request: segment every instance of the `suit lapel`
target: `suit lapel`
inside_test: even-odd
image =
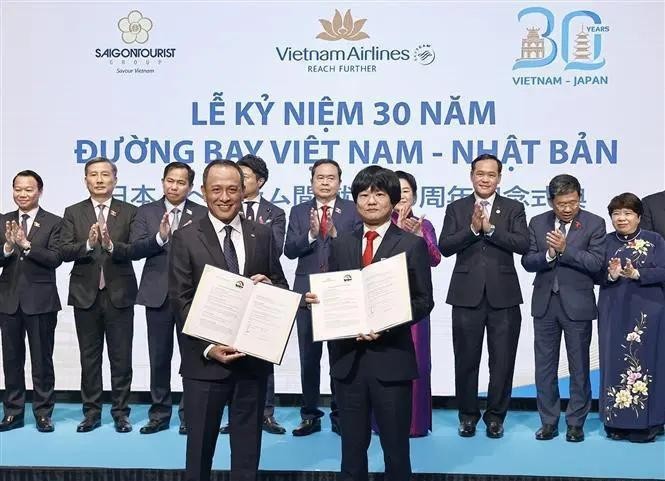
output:
[[[247,273],[251,272],[250,267],[250,263],[255,257],[256,242],[255,225],[253,223],[241,218],[241,222],[242,228],[245,253],[245,259],[244,268],[241,275],[247,275]]]
[[[495,225],[502,223],[503,219],[502,203],[502,199],[497,193],[491,208],[490,216],[489,220],[490,224]]]
[[[213,258],[215,265],[223,269],[228,269],[219,240],[218,236],[209,218],[207,216],[201,220],[199,224],[199,236],[203,244]]]
[[[272,216],[272,210],[267,201],[261,196],[258,206],[257,213],[257,222],[262,223],[268,223]]]
[[[121,203],[114,199],[112,199],[110,207],[106,217],[106,221],[108,232],[111,233],[116,223],[117,218],[121,213]]]
[[[181,214],[178,226],[178,228],[184,227],[193,221],[193,212],[191,208],[191,202],[188,200],[186,200],[183,205]]]
[[[93,205],[91,199],[89,199],[83,203],[83,213],[87,220],[88,228],[97,222],[97,214]]]
[[[579,232],[582,227],[582,223],[578,220],[581,214],[581,210],[568,226],[568,231],[566,237],[566,244],[572,244],[577,239]]]
[[[33,220],[32,224],[27,236],[27,241],[32,241],[37,232],[41,225],[45,216],[43,209],[39,208],[38,211]]]
[[[380,244],[378,249],[375,253],[372,262],[380,261],[381,259],[390,257],[401,239],[402,231],[391,222],[391,223],[385,235]]]
[[[356,239],[353,243],[353,248],[352,257],[351,257],[354,261],[354,266],[361,267],[362,265],[362,256],[363,250],[362,246],[363,236],[363,227],[359,227],[361,228],[355,230],[352,235]]]
[[[333,225],[337,225],[340,221],[343,215],[343,205],[341,197],[337,196],[335,200],[335,202],[332,214],[332,219]]]

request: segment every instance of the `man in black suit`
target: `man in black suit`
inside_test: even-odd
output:
[[[594,292],[594,280],[604,267],[605,249],[605,222],[601,217],[580,209],[581,185],[574,176],[563,174],[554,177],[548,185],[548,198],[552,209],[531,219],[529,226],[530,245],[528,253],[522,257],[522,265],[529,272],[536,272],[531,308],[534,319],[534,336],[537,400],[542,426],[536,433],[536,440],[549,440],[557,436],[560,411],[560,401],[557,375],[562,331],[564,335],[570,374],[570,398],[566,413],[566,441],[577,442],[584,440],[583,426],[591,405],[590,360],[589,350],[592,332],[592,321],[598,314]]]
[[[500,438],[503,434],[503,424],[509,405],[514,367],[520,329],[522,296],[513,258],[513,253],[524,254],[528,251],[529,241],[524,206],[520,203],[497,194],[496,190],[501,178],[502,163],[494,155],[483,154],[472,161],[470,178],[474,189],[473,194],[448,205],[438,246],[444,256],[457,255],[446,302],[452,305],[453,344],[455,357],[455,384],[460,424],[458,432],[461,437],[474,437],[477,423],[481,416],[478,399],[478,376],[485,329],[487,333],[490,378],[488,387],[487,408],[483,417],[488,438]]]
[[[241,211],[245,219],[268,225],[271,229],[278,257],[282,254],[283,250],[286,226],[286,216],[283,210],[261,196],[260,190],[268,180],[269,171],[265,162],[262,158],[249,154],[242,157],[237,163],[243,173],[243,179],[245,187],[243,205]],[[274,373],[268,375],[266,399],[263,422],[263,430],[272,434],[284,434],[287,430],[274,418],[275,396]],[[229,428],[228,424],[220,427],[220,434],[228,434]]]
[[[3,246],[3,254],[0,258],[0,328],[2,335],[3,369],[5,380],[4,416],[0,424],[0,433],[24,426],[25,386],[25,336],[27,332],[30,350],[33,386],[33,397],[32,406],[37,428],[40,432],[51,432],[55,429],[51,418],[54,406],[54,369],[53,362],[54,336],[57,320],[57,312],[62,309],[57,291],[55,270],[62,262],[59,250],[59,235],[61,218],[41,209],[39,202],[43,189],[43,179],[35,171],[23,170],[13,178],[13,199],[19,209],[0,217],[0,242]]]
[[[146,307],[147,334],[150,363],[150,390],[152,403],[149,412],[149,422],[139,430],[141,434],[150,434],[168,429],[172,412],[171,379],[171,362],[173,353],[175,318],[167,295],[169,266],[168,259],[171,233],[205,216],[207,212],[206,208],[187,199],[192,189],[195,173],[188,164],[180,162],[172,162],[165,167],[162,182],[164,196],[159,200],[139,206],[129,239],[137,257],[146,258],[143,269],[136,303]],[[182,395],[179,408],[180,426],[179,432],[186,435],[186,424],[184,418],[184,397]],[[176,330],[177,339],[180,343],[180,332]]]
[[[231,346],[215,345],[184,335],[182,341],[182,358],[181,371],[186,399],[185,414],[188,430],[185,481],[209,481],[223,407],[231,401],[230,412],[231,481],[254,481],[258,471],[267,378],[272,370],[272,364],[238,352]],[[233,161],[217,160],[207,165],[204,171],[202,191],[209,210],[208,216],[194,222],[190,227],[176,231],[173,237],[170,256],[169,295],[181,330],[186,319],[204,268],[207,264],[249,277],[256,283],[265,282],[288,288],[274,245],[270,228],[264,225],[243,219],[240,215],[244,189],[242,171]]]
[[[101,425],[102,394],[102,351],[106,340],[111,371],[112,401],[111,411],[116,432],[127,433],[132,429],[129,419],[130,410],[128,403],[132,377],[133,310],[137,292],[135,273],[131,262],[133,253],[129,239],[131,226],[136,214],[136,206],[112,198],[117,181],[117,169],[114,163],[103,157],[97,157],[85,163],[85,181],[90,197],[65,209],[61,233],[61,254],[64,261],[75,261],[70,276],[68,304],[74,306],[74,316],[80,351],[81,369],[81,390],[84,418],[77,428],[77,432],[89,432]]]
[[[409,323],[378,333],[359,333],[357,338],[329,342],[331,369],[339,410],[342,444],[341,481],[365,481],[369,478],[367,452],[371,438],[371,413],[375,417],[384,454],[385,478],[391,481],[409,481],[411,473],[409,438],[411,410],[412,380],[418,377],[416,358]],[[352,184],[352,195],[364,225],[352,233],[339,235],[331,244],[330,271],[357,269],[401,253],[406,253],[412,314],[414,320],[422,319],[430,313],[434,306],[429,259],[425,242],[419,237],[396,227],[391,221],[391,213],[401,198],[401,185],[396,173],[378,166],[371,166],[359,171]],[[319,302],[315,293],[306,293],[306,303]]]
[[[286,257],[290,259],[298,259],[293,290],[303,294],[309,291],[309,275],[327,271],[331,241],[340,233],[352,232],[362,224],[353,201],[342,199],[338,194],[341,182],[341,168],[336,161],[328,159],[320,159],[313,164],[311,170],[311,182],[314,198],[293,207],[290,212],[284,250]],[[296,318],[300,361],[303,402],[301,409],[301,423],[291,432],[296,436],[305,436],[321,430],[321,419],[324,413],[319,409],[321,360],[323,343],[313,341],[311,322],[311,312],[303,303],[299,309]],[[334,387],[331,379],[331,389],[332,393],[330,418],[333,432],[339,433]]]
[[[659,233],[661,236],[665,237],[665,191],[661,191],[644,197],[642,200],[644,211],[640,223],[640,227],[644,229]]]

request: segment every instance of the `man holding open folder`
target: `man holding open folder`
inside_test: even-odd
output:
[[[368,477],[367,451],[371,437],[371,413],[376,417],[384,454],[386,480],[395,481],[408,481],[411,474],[409,443],[412,380],[418,376],[415,353],[410,331],[410,322],[378,333],[370,332],[358,333],[356,338],[331,341],[329,345],[331,362],[331,375],[334,381],[339,409],[342,443],[341,481],[366,481]],[[395,173],[379,166],[370,166],[359,172],[352,183],[352,195],[364,226],[350,234],[340,234],[332,243],[329,271],[354,270],[402,253],[406,254],[412,317],[416,321],[428,315],[434,306],[429,259],[425,242],[419,237],[400,229],[391,223],[391,212],[401,197],[401,185]],[[316,293],[308,292],[305,301],[310,304],[319,302]]]
[[[190,481],[209,481],[212,463],[223,407],[231,401],[230,413],[231,481],[251,481],[256,479],[259,461],[267,376],[272,370],[272,364],[237,351],[231,346],[217,345],[185,335],[183,336],[181,373],[186,398],[185,417],[188,428],[185,480]],[[239,217],[244,191],[242,172],[236,164],[227,160],[215,160],[204,169],[202,191],[209,210],[208,216],[194,222],[186,228],[176,230],[172,239],[169,280],[169,295],[181,329],[187,317],[199,282],[206,264],[251,278],[254,283],[263,282],[288,288],[269,227]]]

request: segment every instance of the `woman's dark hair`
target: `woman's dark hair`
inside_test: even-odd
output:
[[[608,205],[608,212],[611,217],[613,211],[621,209],[627,209],[631,210],[640,216],[642,216],[643,212],[643,206],[642,202],[639,197],[632,193],[628,192],[616,196],[612,199]]]

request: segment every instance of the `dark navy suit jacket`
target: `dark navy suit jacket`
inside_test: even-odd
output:
[[[316,200],[313,199],[295,206],[290,211],[289,221],[284,249],[284,254],[290,259],[298,259],[293,290],[303,294],[309,290],[309,274],[327,271],[330,252],[331,237],[327,236],[324,240],[319,237],[310,244],[309,240],[310,218],[310,211],[317,208]],[[352,232],[362,224],[354,202],[345,200],[338,196],[336,200],[332,215],[332,220],[339,234]]]
[[[162,218],[166,211],[166,207],[163,196],[160,200],[145,204],[139,207],[133,224],[131,228],[130,240],[137,257],[146,258],[141,277],[136,303],[142,305],[153,308],[160,308],[167,298],[169,265],[168,258],[168,252],[170,248],[170,241],[160,247],[156,240],[156,236]],[[187,227],[194,221],[204,217],[207,213],[207,208],[187,199],[181,212],[178,229]]]
[[[558,278],[560,298],[563,309],[569,318],[574,321],[589,321],[595,319],[598,315],[594,291],[594,280],[604,267],[606,229],[604,219],[585,210],[581,210],[568,227],[565,251],[552,262],[547,262],[546,257],[547,247],[545,234],[555,229],[555,215],[553,211],[549,211],[532,218],[529,224],[530,245],[528,253],[522,257],[521,263],[528,272],[535,272],[531,308],[533,317],[541,317],[545,315],[552,292],[552,288],[555,276]]]
[[[24,255],[17,246],[11,256],[5,257],[3,252],[0,252],[0,265],[3,269],[0,278],[0,313],[13,314],[18,310],[19,306],[24,313],[30,315],[43,314],[62,310],[57,290],[55,269],[62,263],[59,247],[59,236],[61,224],[61,218],[44,210],[40,207],[36,214],[27,237],[31,244],[30,254]],[[0,251],[6,240],[5,233],[5,223],[14,220],[20,225],[17,210],[0,217]]]

